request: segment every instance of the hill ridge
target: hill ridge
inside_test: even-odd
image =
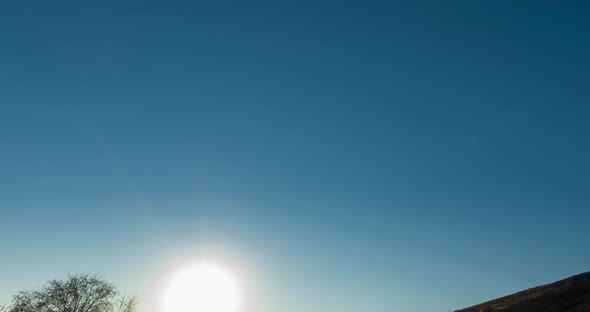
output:
[[[590,271],[575,275],[547,284],[534,287],[488,301],[466,308],[454,311],[457,312],[492,312],[496,311],[509,312],[539,312],[543,311],[552,312],[586,312],[590,311]]]

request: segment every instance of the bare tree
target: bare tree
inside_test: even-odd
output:
[[[13,297],[13,305],[9,308],[7,312],[134,312],[137,303],[135,297],[119,297],[114,285],[100,278],[87,275],[71,275],[64,281],[55,279],[48,282],[43,288],[33,291],[22,291]]]
[[[132,296],[128,297],[127,296],[123,296],[117,300],[116,303],[112,305],[112,307],[109,312],[134,312],[137,306],[137,301],[136,297]]]

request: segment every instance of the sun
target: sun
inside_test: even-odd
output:
[[[238,312],[240,304],[240,290],[236,280],[233,275],[222,267],[213,263],[200,263],[179,272],[175,275],[165,290],[163,298],[163,312]]]

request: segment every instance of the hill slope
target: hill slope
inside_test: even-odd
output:
[[[585,312],[590,311],[590,271],[549,284],[533,288],[467,308],[455,311],[456,312],[490,312],[494,311],[511,312]]]

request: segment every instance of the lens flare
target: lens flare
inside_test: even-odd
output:
[[[228,272],[218,265],[207,263],[202,263],[180,272],[174,277],[166,289],[164,294],[163,303],[163,312],[237,312],[240,304],[240,291],[237,283],[234,277]]]

